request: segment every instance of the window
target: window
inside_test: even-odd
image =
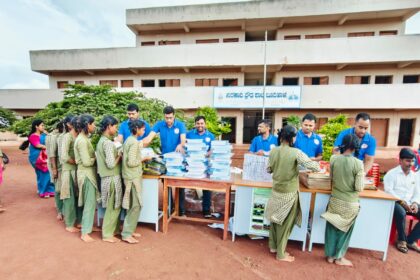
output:
[[[285,35],[284,38],[284,40],[299,40],[301,39],[301,35]]]
[[[288,77],[286,78],[287,77],[283,78],[283,85],[298,85],[299,83],[299,78],[297,77]]]
[[[62,89],[67,87],[68,85],[68,81],[57,81],[57,88]]]
[[[82,85],[84,85],[84,81],[75,81],[75,84]]]
[[[162,80],[159,80],[159,87],[179,87],[180,85],[180,79],[166,79]]]
[[[321,77],[304,77],[304,85],[327,85],[329,81],[329,77],[327,76],[323,76]]]
[[[153,41],[144,41],[146,42],[141,42],[141,46],[151,46],[155,45],[155,42]]]
[[[384,76],[376,76],[375,79],[375,84],[392,84],[392,75],[388,75]]]
[[[366,32],[351,32],[347,34],[349,38],[350,37],[359,37],[370,36],[374,36],[374,32],[373,31],[370,31]]]
[[[100,80],[99,83],[101,85],[109,85],[113,87],[118,87],[118,80]]]
[[[403,83],[419,83],[420,81],[420,75],[404,75],[403,78]]]
[[[155,87],[155,80],[141,80],[141,87]]]
[[[238,79],[223,79],[223,86],[238,86]]]
[[[310,35],[305,35],[305,39],[318,39],[329,38],[332,36],[329,34],[312,34]]]
[[[345,79],[345,84],[369,84],[370,82],[370,76],[346,76]]]
[[[198,39],[197,41],[196,39],[196,44],[209,43],[219,43],[219,39]]]
[[[224,38],[223,41],[224,43],[235,42],[239,42],[239,38]]]
[[[131,87],[135,86],[133,84],[133,80],[121,80],[121,87],[123,88],[127,87]]]
[[[397,35],[398,33],[398,31],[396,30],[389,30],[385,31],[381,31],[380,30],[379,35],[383,36],[386,35]]]
[[[157,43],[160,45],[179,45],[180,43],[180,41],[178,40],[171,40],[173,41],[166,40],[162,40]]]
[[[195,79],[195,86],[218,86],[218,79],[216,78],[212,79]]]

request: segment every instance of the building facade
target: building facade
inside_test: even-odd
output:
[[[318,125],[322,125],[330,118],[342,113],[347,114],[351,122],[356,114],[361,111],[369,113],[372,118],[371,132],[377,139],[379,147],[418,146],[420,141],[420,35],[404,35],[405,21],[420,10],[420,0],[391,1],[359,0],[340,1],[280,0],[154,8],[132,9],[126,11],[126,23],[136,37],[136,46],[122,48],[61,50],[30,51],[32,70],[49,76],[50,89],[28,92],[33,95],[42,93],[40,100],[46,103],[62,98],[62,90],[67,84],[80,83],[90,85],[109,84],[120,90],[136,90],[144,93],[148,96],[162,99],[175,107],[192,114],[197,107],[214,106],[217,87],[230,87],[232,92],[245,86],[260,87],[264,84],[264,60],[267,67],[266,86],[299,86],[300,104],[293,108],[271,107],[268,100],[265,117],[273,120],[274,129],[280,128],[287,117],[294,114],[300,117],[310,111],[318,117]],[[262,116],[261,107],[252,105],[240,108],[223,106],[218,109],[220,115],[232,124],[233,132],[225,137],[237,144],[248,143],[256,133],[257,122]],[[7,101],[2,97],[0,105],[27,113],[42,106],[15,99],[23,92],[3,91],[0,96],[8,96]],[[267,30],[267,43],[264,37]]]

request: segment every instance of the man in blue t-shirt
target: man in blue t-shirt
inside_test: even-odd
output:
[[[313,114],[309,113],[303,117],[302,122],[302,128],[298,131],[294,145],[294,146],[302,151],[309,157],[313,160],[318,161],[322,160],[323,147],[322,144],[322,138],[314,132],[316,122],[316,118]]]
[[[255,137],[254,138],[251,143],[251,145],[249,149],[249,152],[254,153],[258,155],[264,155],[268,156],[269,152],[275,147],[278,146],[278,138],[270,133],[271,123],[272,122],[266,119],[262,119],[258,124],[258,133],[259,135]]]
[[[125,141],[131,134],[129,127],[129,121],[139,119],[139,108],[136,104],[132,103],[127,106],[127,113],[128,119],[122,122],[119,127],[118,135],[116,139],[119,143],[124,143]],[[145,123],[145,132],[143,136],[139,136],[136,140],[141,140],[148,136],[151,130],[150,125],[145,120],[141,119],[140,120]]]
[[[148,136],[142,140],[145,146],[149,145],[155,136],[159,133],[161,145],[161,150],[163,154],[173,152],[180,152],[184,153],[184,148],[186,141],[186,128],[184,123],[180,121],[175,119],[175,111],[172,106],[168,106],[163,109],[164,116],[164,120],[159,121],[154,125],[152,130]],[[185,189],[181,188],[179,190],[179,216],[185,216],[184,199],[185,201]]]
[[[359,150],[357,154],[354,155],[364,162],[364,170],[366,174],[371,168],[373,164],[376,150],[376,139],[372,135],[367,132],[369,128],[370,124],[370,115],[366,113],[359,113],[355,119],[355,123],[353,128],[346,129],[340,132],[334,143],[334,154],[339,154],[339,147],[342,143],[344,136],[348,134],[354,134],[358,137],[360,141],[360,145]]]
[[[203,142],[207,145],[208,149],[209,150],[211,146],[211,141],[215,140],[215,136],[210,132],[206,129],[206,120],[204,116],[197,116],[195,119],[195,128],[189,131],[186,136],[188,142],[188,139],[202,139]],[[205,218],[211,218],[211,214],[210,210],[211,204],[211,191],[205,190],[203,190],[202,204],[203,214]]]

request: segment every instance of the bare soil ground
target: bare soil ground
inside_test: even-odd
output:
[[[301,252],[301,242],[290,242],[288,250],[297,258],[294,263],[280,263],[268,252],[267,240],[251,240],[247,237],[238,237],[235,242],[221,240],[221,230],[212,229],[204,225],[175,222],[170,223],[168,234],[155,233],[153,225],[139,224],[137,231],[142,234],[140,244],[130,245],[125,243],[111,244],[100,241],[100,232],[92,235],[97,241],[91,244],[86,244],[81,241],[78,234],[67,233],[62,223],[57,221],[53,198],[41,199],[36,196],[35,174],[27,159],[27,155],[18,150],[16,146],[2,148],[12,159],[5,172],[5,182],[0,188],[0,196],[7,211],[0,214],[0,279],[143,279],[353,279],[420,279],[420,254],[411,251],[407,254],[400,253],[393,246],[389,247],[387,262],[382,262],[382,253],[364,250],[350,249],[348,255],[355,265],[355,268],[345,268],[329,264],[325,261],[323,254],[323,246],[315,246],[312,252]]]

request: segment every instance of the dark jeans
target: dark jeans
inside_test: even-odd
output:
[[[202,206],[203,212],[208,212],[210,211],[211,201],[211,191],[203,190]],[[179,212],[184,213],[185,213],[185,189],[181,188],[179,190]]]
[[[394,214],[394,219],[397,230],[398,236],[398,240],[401,241],[405,241],[410,244],[416,242],[420,237],[420,223],[417,223],[414,227],[411,233],[407,237],[405,232],[406,224],[406,215],[407,215],[406,211],[399,203],[395,203]],[[414,216],[420,219],[420,212],[415,213],[417,214],[408,214]]]

